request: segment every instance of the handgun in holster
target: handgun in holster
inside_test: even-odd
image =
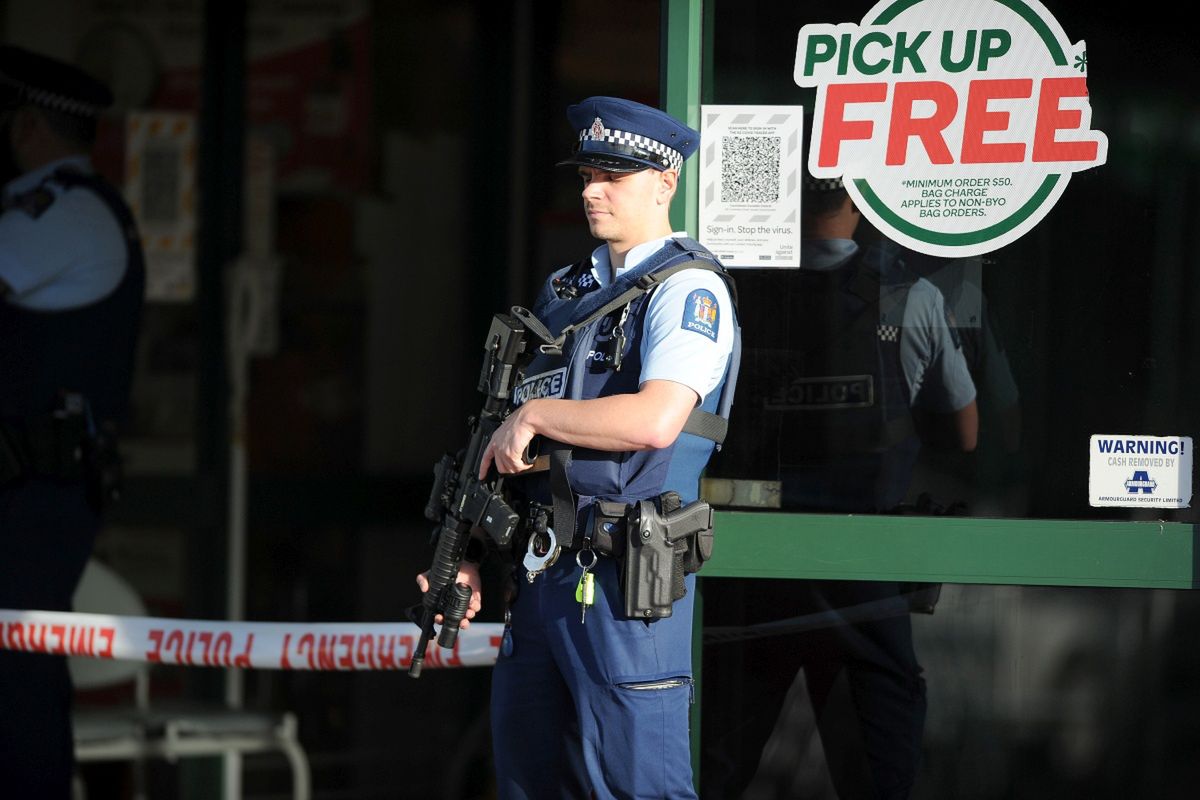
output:
[[[699,570],[712,554],[713,537],[712,510],[707,502],[699,500],[682,507],[677,493],[669,492],[654,500],[643,500],[629,506],[626,521],[626,545],[621,573],[626,617],[633,619],[653,620],[671,616],[674,602],[686,595],[685,576]]]

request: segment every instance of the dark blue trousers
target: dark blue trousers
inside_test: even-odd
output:
[[[588,610],[584,624],[574,592],[581,573],[572,553],[563,553],[558,562],[530,584],[519,574],[519,594],[512,608],[512,653],[499,659],[493,672],[491,712],[499,798],[506,800],[533,798],[695,798],[690,761],[689,710],[692,699],[691,643],[694,578],[687,578],[688,595],[676,603],[671,617],[649,623],[625,618],[615,560],[601,557],[596,568],[595,603]]]
[[[759,760],[799,670],[803,670],[806,688],[834,787],[842,800],[905,800],[913,790],[921,758],[921,742],[926,712],[925,682],[913,646],[910,620],[895,582],[718,579],[704,582],[705,625],[735,626],[801,616],[821,625],[801,633],[705,646],[701,795],[716,800],[739,797],[755,775]],[[841,614],[841,610],[877,606],[878,616],[852,620]]]
[[[81,484],[65,484],[42,480],[26,480],[0,487],[0,608],[71,611],[71,599],[91,552],[99,525]],[[0,794],[8,798],[68,799],[74,766],[72,734],[70,724],[73,691],[65,657],[15,652],[0,649]]]

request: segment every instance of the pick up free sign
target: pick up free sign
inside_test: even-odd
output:
[[[810,24],[799,31],[794,76],[797,85],[816,89],[808,167],[814,178],[841,178],[860,211],[885,235],[920,252],[949,257],[987,253],[1013,241],[1034,227],[1057,202],[1073,173],[1106,163],[1107,137],[1090,126],[1085,42],[1072,45],[1057,22],[1037,0],[885,0],[874,5],[860,24]]]

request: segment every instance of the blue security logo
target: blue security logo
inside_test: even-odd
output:
[[[1157,482],[1150,478],[1147,471],[1139,470],[1134,472],[1132,477],[1125,481],[1124,485],[1129,493],[1136,493],[1140,491],[1146,494],[1151,494],[1157,486]]]

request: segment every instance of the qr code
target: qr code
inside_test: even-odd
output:
[[[779,170],[781,137],[763,136],[724,136],[722,140],[722,182],[721,201],[728,203],[769,203],[779,201]]]
[[[173,143],[147,144],[142,155],[141,218],[142,223],[170,225],[177,223],[180,215],[180,180],[183,173],[183,148]]]

